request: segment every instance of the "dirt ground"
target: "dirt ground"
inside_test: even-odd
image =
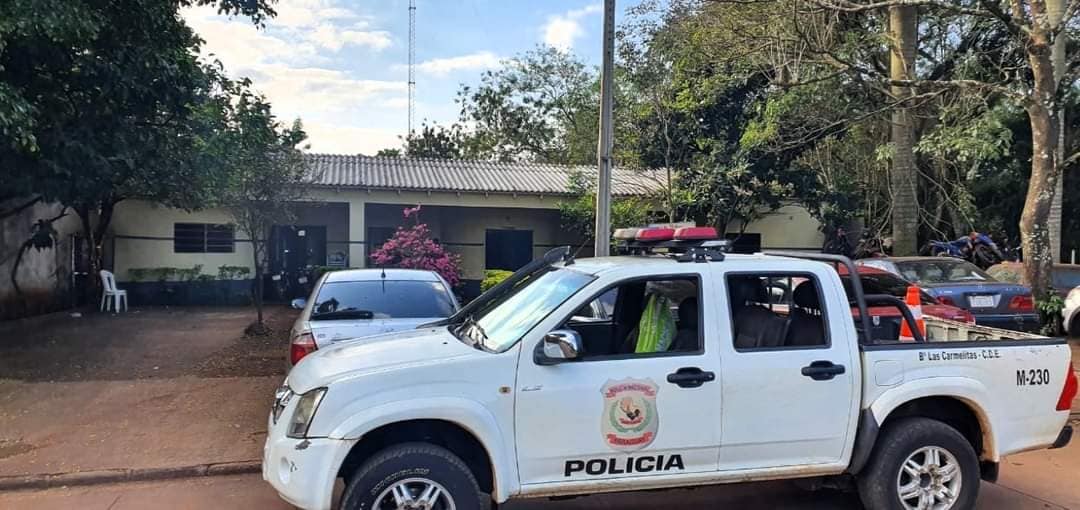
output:
[[[65,313],[0,324],[0,476],[59,473],[122,468],[162,468],[260,459],[266,428],[266,418],[275,387],[280,386],[286,367],[288,329],[298,312],[285,307],[268,307],[265,317],[275,334],[265,337],[245,337],[242,332],[255,315],[250,308],[145,308],[118,315],[92,314],[77,318]]]
[[[76,317],[63,313],[0,324],[0,378],[34,382],[57,381],[122,380],[189,376],[220,377],[284,375],[289,328],[299,311],[280,306],[267,308],[266,317],[275,334],[265,337],[244,338],[242,331],[254,318],[253,309],[245,307],[215,308],[142,308],[118,315],[94,313]]]

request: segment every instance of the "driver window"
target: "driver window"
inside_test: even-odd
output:
[[[629,280],[609,289],[578,310],[566,322],[562,328],[574,330],[581,336],[585,359],[594,359],[615,356],[645,356],[679,352],[702,352],[699,305],[700,287],[698,278],[687,276]]]

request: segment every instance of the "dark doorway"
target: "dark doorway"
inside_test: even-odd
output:
[[[529,230],[500,230],[490,229],[486,231],[485,248],[485,269],[498,269],[515,271],[532,260],[533,242],[533,232]]]
[[[321,266],[326,264],[326,226],[289,226],[279,225],[273,227],[270,243],[270,265],[271,273],[276,273],[283,270],[294,273],[308,266]]]

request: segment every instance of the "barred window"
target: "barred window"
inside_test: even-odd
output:
[[[174,223],[174,253],[233,253],[235,246],[235,234],[233,225],[225,224],[179,223]]]

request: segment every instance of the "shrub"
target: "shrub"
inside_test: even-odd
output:
[[[481,292],[485,292],[503,281],[513,274],[513,272],[504,270],[486,270],[484,278],[481,283]]]
[[[223,265],[218,267],[218,278],[221,280],[232,280],[243,279],[247,277],[251,270],[248,266],[237,266]]]
[[[426,224],[420,223],[408,228],[401,227],[377,250],[371,254],[371,259],[375,266],[429,270],[437,272],[452,286],[456,287],[461,283],[460,266],[460,257],[447,251],[443,246],[433,240]]]

